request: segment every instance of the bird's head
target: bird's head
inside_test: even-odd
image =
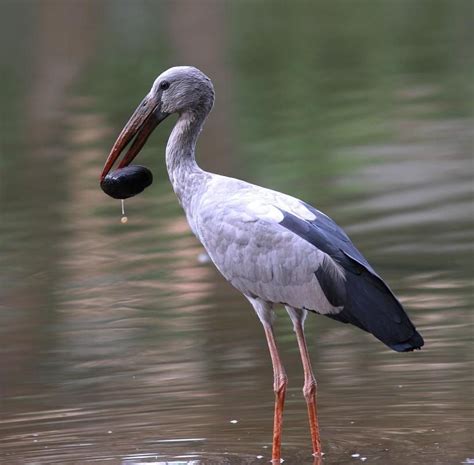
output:
[[[212,107],[214,100],[214,89],[211,81],[206,75],[196,68],[188,66],[172,67],[164,72],[155,80],[150,93],[157,95],[161,100],[161,110],[168,114],[190,112],[209,112]]]
[[[151,89],[132,115],[115,142],[107,159],[101,174],[101,180],[106,176],[126,146],[131,142],[130,146],[117,168],[122,168],[130,164],[142,148],[150,135],[159,123],[168,116],[174,113],[180,114],[189,113],[191,118],[202,115],[206,115],[211,109],[214,101],[214,89],[211,81],[206,75],[196,68],[188,66],[181,66],[171,68],[164,72],[155,80]]]

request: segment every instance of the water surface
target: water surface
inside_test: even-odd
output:
[[[407,354],[392,353],[370,335],[320,316],[310,316],[306,327],[319,387],[319,407],[326,464],[460,464],[474,457],[472,442],[473,355],[472,348],[472,72],[470,2],[362,2],[355,8],[344,2],[247,3],[195,2],[47,2],[5,2],[1,21],[2,117],[0,159],[2,207],[0,281],[2,296],[0,307],[0,463],[10,464],[114,464],[235,465],[269,463],[273,401],[271,366],[263,332],[249,304],[223,280],[211,264],[198,260],[203,250],[189,231],[166,175],[163,157],[165,140],[174,121],[166,121],[152,137],[138,159],[153,169],[156,182],[142,195],[127,202],[128,225],[120,225],[120,205],[98,190],[98,176],[109,149],[124,122],[161,71],[174,64],[197,64],[213,78],[217,94],[216,106],[199,143],[199,160],[205,168],[299,196],[334,217],[401,298],[426,341],[423,350]],[[285,415],[283,454],[286,464],[312,465],[298,349],[288,319],[280,308],[276,332],[290,381]]]

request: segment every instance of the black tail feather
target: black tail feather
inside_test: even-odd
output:
[[[346,323],[350,323],[372,334],[382,342],[392,349],[399,352],[411,351],[422,347],[424,343],[423,339],[410,320],[400,303],[382,279],[358,261],[346,253],[345,255],[351,262],[352,267],[349,271],[346,267],[346,280],[347,300],[342,311],[336,314],[326,314],[331,318]]]
[[[332,261],[343,269],[345,277],[344,286],[339,282],[335,282],[330,271],[330,266],[323,260],[315,274],[323,292],[330,303],[336,307],[342,306],[343,310],[338,313],[325,315],[331,318],[346,323],[350,323],[373,334],[377,338],[395,351],[409,351],[420,348],[424,343],[423,339],[409,319],[402,306],[386,284],[375,272],[367,261],[352,243],[343,230],[328,217],[309,205],[303,204],[316,215],[316,219],[312,221],[303,220],[289,212],[281,210],[284,215],[280,225],[307,241],[326,254]]]

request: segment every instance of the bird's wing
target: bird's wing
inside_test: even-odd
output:
[[[341,312],[326,314],[330,317],[341,322],[354,324],[360,328],[371,333],[395,351],[408,351],[419,348],[424,344],[423,338],[416,330],[402,306],[389,287],[373,269],[367,261],[352,243],[340,227],[325,215],[319,216],[319,220],[309,221],[303,221],[290,213],[286,213],[281,225],[292,231],[300,237],[319,248],[343,269],[346,297],[342,299],[339,289],[322,269],[317,269],[315,273],[324,292],[330,301],[339,303],[343,306]]]
[[[218,269],[235,287],[248,296],[315,311],[346,323],[351,323],[371,333],[395,350],[411,350],[424,344],[410,321],[403,308],[384,281],[380,278],[342,229],[330,218],[315,208],[293,197],[273,191],[244,183],[231,186],[227,181],[221,191],[218,186],[206,196],[199,210],[198,235]]]
[[[285,218],[290,215],[305,222],[318,220],[316,214],[308,209],[301,201],[290,196],[266,189],[242,183],[230,184],[228,180],[223,190],[215,186],[204,198],[199,207],[199,217],[195,223],[196,232],[217,267],[228,281],[246,295],[277,303],[281,302],[297,308],[305,308],[325,314],[339,312],[342,308],[340,304],[345,298],[344,276],[340,266],[320,248],[309,242],[285,226]],[[322,287],[324,283],[316,273],[329,279],[332,285],[333,296],[329,297]]]

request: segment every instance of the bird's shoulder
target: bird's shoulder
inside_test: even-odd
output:
[[[243,222],[248,223],[266,221],[276,224],[280,223],[284,217],[284,212],[288,212],[304,220],[315,220],[317,210],[312,208],[313,212],[301,200],[286,194],[246,182],[238,179],[215,175],[210,182],[200,201],[199,212],[203,218],[218,217],[220,221]]]
[[[230,242],[258,241],[260,254],[268,248],[272,249],[286,247],[295,247],[307,254],[315,248],[327,255],[344,267],[353,268],[353,259],[372,272],[372,267],[354,245],[343,229],[327,215],[313,206],[295,197],[236,179],[216,175],[211,181],[200,202],[198,223],[202,241],[222,241],[220,247],[224,247]]]

